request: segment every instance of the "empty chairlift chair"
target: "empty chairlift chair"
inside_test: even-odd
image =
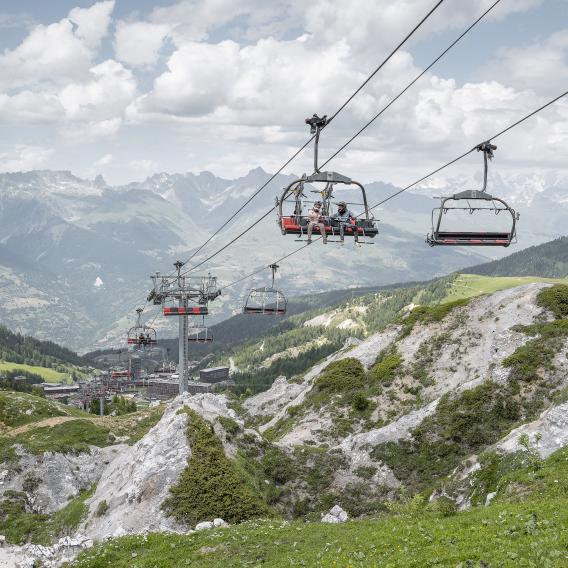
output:
[[[272,285],[268,287],[257,288],[251,289],[245,299],[243,309],[243,313],[251,315],[283,315],[286,313],[287,301],[283,292],[275,288],[274,283],[275,275],[279,265],[273,264],[268,267],[272,269]]]
[[[203,316],[203,320],[201,325],[197,325],[189,328],[188,341],[194,344],[205,344],[209,343],[213,341],[213,336],[210,329],[205,325],[205,319]]]
[[[136,325],[128,330],[127,337],[127,344],[139,347],[152,346],[157,345],[157,337],[156,330],[153,328],[142,324],[141,321],[142,308],[136,309],[137,315],[137,321]]]
[[[367,238],[371,239],[378,235],[377,223],[370,213],[364,186],[348,177],[333,171],[320,171],[318,164],[318,148],[320,131],[327,125],[327,118],[314,115],[311,119],[306,119],[306,123],[310,125],[311,133],[315,134],[314,143],[314,173],[293,181],[289,186],[285,188],[281,198],[276,200],[278,211],[278,224],[283,235],[297,235],[299,241],[307,234],[308,224],[307,212],[314,200],[308,200],[305,191],[306,183],[315,188],[309,191],[319,194],[322,205],[321,215],[328,238],[338,235],[340,231],[340,225],[339,220],[335,219],[332,209],[334,204],[334,190],[347,190],[357,192],[361,197],[361,202],[353,202],[349,199],[346,205],[363,207],[362,211],[344,227],[344,235],[358,238],[362,243]],[[314,234],[319,235],[319,228],[314,227]]]
[[[487,186],[488,160],[493,159],[493,152],[497,147],[488,142],[478,145],[477,150],[483,152],[484,164],[484,181],[482,190],[468,190],[446,197],[441,198],[441,205],[432,211],[432,232],[427,235],[426,242],[431,246],[501,246],[506,247],[516,240],[516,226],[519,216],[503,199],[491,195],[486,192]]]

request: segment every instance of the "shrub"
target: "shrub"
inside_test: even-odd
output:
[[[239,474],[233,463],[225,456],[221,442],[215,435],[210,425],[194,411],[185,408],[188,418],[187,434],[191,449],[191,455],[178,483],[170,488],[171,495],[164,501],[163,508],[167,514],[173,516],[178,522],[193,524],[219,516],[228,522],[233,523],[269,514],[268,507]]]
[[[377,472],[377,468],[374,466],[359,466],[354,472],[357,476],[367,480],[371,479],[375,474]]]
[[[416,306],[402,322],[403,326],[402,336],[409,335],[416,323],[426,323],[442,321],[454,308],[465,306],[470,302],[468,298],[431,306]]]
[[[446,395],[441,398],[435,413],[427,418],[412,432],[413,439],[379,444],[370,452],[373,459],[382,461],[392,468],[397,478],[409,485],[419,489],[428,486],[436,479],[448,474],[459,462],[462,457],[475,453],[498,440],[506,430],[520,418],[523,410],[513,397],[511,387],[503,387],[491,382],[487,382],[477,387],[466,391],[454,397]]]
[[[551,287],[541,290],[537,296],[537,304],[551,311],[557,319],[568,318],[568,285],[560,284],[556,284]]]
[[[377,382],[383,384],[389,383],[393,380],[396,370],[402,365],[403,361],[402,357],[398,352],[394,351],[383,355],[373,367],[371,373],[373,379]]]
[[[330,363],[318,378],[315,383],[316,387],[321,391],[327,391],[339,393],[350,392],[354,390],[361,389],[365,383],[365,370],[360,361],[354,358],[348,358]]]
[[[241,428],[239,424],[234,420],[230,418],[222,416],[219,416],[217,419],[225,431],[228,438],[232,438],[237,435]]]
[[[443,496],[434,501],[433,507],[434,511],[438,513],[441,517],[449,517],[455,515],[457,512],[457,507],[455,502],[451,499],[447,497]]]
[[[104,516],[108,510],[109,506],[106,500],[102,500],[98,505],[95,514],[98,517]]]
[[[357,391],[352,395],[351,402],[353,409],[360,412],[364,412],[366,410],[370,407],[370,401],[361,391]]]
[[[261,461],[262,469],[265,476],[277,483],[283,484],[294,478],[296,474],[294,462],[284,451],[272,445],[265,453]]]

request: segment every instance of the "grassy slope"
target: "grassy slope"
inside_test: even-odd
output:
[[[157,423],[163,412],[163,407],[142,410],[135,413],[114,417],[98,417],[74,408],[28,394],[0,390],[0,421],[5,427],[4,435],[0,435],[0,450],[5,453],[16,443],[21,444],[30,452],[38,454],[48,451],[69,452],[88,451],[89,444],[101,447],[116,443],[116,437],[127,437],[126,443],[135,443]],[[59,417],[67,418],[65,422],[48,426],[40,425],[42,420]],[[27,431],[10,435],[10,428],[16,428],[24,425],[31,425]],[[30,414],[25,413],[31,410]]]
[[[25,371],[39,375],[47,382],[59,383],[65,378],[69,376],[69,374],[60,372],[50,368],[16,363],[4,361],[0,361],[0,371],[10,371],[12,370]]]
[[[9,391],[0,391],[0,426],[3,425],[7,427],[16,427],[35,422],[48,418],[59,416],[71,416],[84,417],[90,415],[75,408],[29,394]]]
[[[459,299],[472,297],[484,294],[488,294],[514,287],[536,282],[559,283],[568,283],[568,279],[563,279],[545,278],[529,276],[523,277],[496,277],[482,276],[474,274],[460,274],[453,282],[444,301],[453,301]]]
[[[116,539],[86,552],[72,565],[76,568],[129,567],[167,568],[188,565],[199,567],[263,566],[272,567],[305,566],[366,566],[422,568],[426,566],[449,567],[463,566],[522,567],[559,567],[568,565],[568,448],[564,448],[546,460],[541,468],[529,468],[509,474],[502,479],[499,494],[491,505],[448,517],[412,500],[396,514],[373,519],[350,522],[344,525],[274,521],[252,521],[226,529],[207,531],[185,536],[169,534],[151,534],[146,537],[127,537]]]

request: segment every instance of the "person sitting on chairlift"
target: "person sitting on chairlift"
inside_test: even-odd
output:
[[[143,333],[140,333],[139,336],[139,343],[140,345],[144,345],[146,341],[145,337]]]
[[[323,244],[327,244],[327,238],[326,234],[325,227],[321,213],[321,202],[314,202],[313,208],[308,211],[308,219],[307,240],[307,244],[311,244],[312,240],[312,232],[314,227],[319,227],[320,233],[323,238]]]
[[[147,333],[146,332],[145,341],[147,344],[151,344],[151,338],[149,333]]]
[[[347,204],[343,201],[338,203],[338,211],[332,218],[338,222],[339,226],[340,236],[340,240],[343,245],[344,241],[344,236],[346,227],[352,228],[354,232],[355,243],[359,242],[358,241],[358,234],[356,226],[350,222],[355,219],[355,215],[347,208]]]

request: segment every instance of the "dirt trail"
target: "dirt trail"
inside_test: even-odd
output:
[[[141,415],[137,414],[134,416],[123,417],[99,416],[59,416],[47,418],[39,421],[30,423],[14,428],[5,430],[4,434],[10,436],[15,436],[19,434],[24,433],[32,429],[40,427],[52,427],[69,421],[78,420],[87,420],[97,424],[110,430],[118,426],[124,428],[140,419]]]
[[[9,436],[15,436],[28,431],[33,428],[40,427],[52,427],[65,422],[79,419],[88,420],[95,422],[101,418],[97,417],[81,417],[81,418],[73,416],[57,416],[55,417],[47,418],[40,421],[30,423],[14,428],[8,430],[4,433]]]

